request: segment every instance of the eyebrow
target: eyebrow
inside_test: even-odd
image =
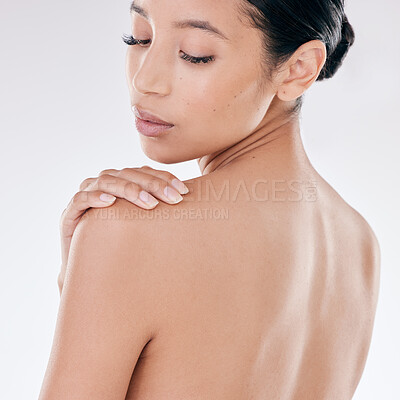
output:
[[[221,31],[209,23],[208,21],[195,19],[184,19],[186,20],[176,21],[173,24],[174,27],[179,29],[192,28],[203,30],[224,40],[229,40]],[[135,0],[133,0],[130,7],[130,14],[136,13],[140,15],[149,21],[149,16],[145,10],[139,6],[135,4]]]

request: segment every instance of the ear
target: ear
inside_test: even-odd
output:
[[[278,83],[276,95],[283,101],[290,101],[295,99],[302,95],[311,85],[317,78],[326,61],[326,48],[324,43],[319,40],[312,40],[300,46],[293,54],[279,74],[278,79]]]

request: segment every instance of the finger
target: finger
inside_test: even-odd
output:
[[[94,187],[108,192],[109,186],[103,186],[106,185],[117,186],[117,190],[123,189],[123,195],[116,195],[119,197],[123,197],[130,201],[126,196],[130,190],[135,191],[136,188],[142,188],[145,193],[149,193],[156,198],[157,198],[171,204],[175,204],[183,200],[183,197],[171,186],[163,179],[153,175],[145,173],[138,169],[127,168],[119,171],[114,175],[103,174],[98,179],[99,186],[97,186],[97,182],[91,185],[89,188]],[[114,180],[113,185],[110,184]],[[114,188],[110,190],[115,190],[115,186]],[[118,188],[119,185],[122,188]]]
[[[99,176],[106,174],[114,175],[120,171],[116,169],[104,169],[106,170],[102,170],[98,175]]]
[[[143,189],[140,185],[135,182],[128,181],[122,178],[105,174],[100,176],[84,189],[83,192],[100,190],[103,193],[108,193],[117,197],[123,198],[133,203],[142,208],[149,209],[154,208],[159,203],[157,199]]]
[[[79,189],[79,191],[82,191],[87,189],[92,183],[96,181],[97,178],[87,178],[80,184]]]
[[[106,207],[114,203],[115,199],[111,201],[102,201],[100,197],[104,192],[98,191],[78,191],[72,198],[63,212],[60,219],[60,229],[62,237],[68,237],[72,236],[74,230],[78,220],[89,208],[93,208]]]
[[[100,174],[108,174],[116,176],[120,176],[125,177],[125,174],[129,179],[133,178],[129,175],[133,172],[143,172],[150,175],[157,177],[164,180],[169,185],[176,189],[180,194],[187,194],[189,191],[188,187],[180,180],[176,176],[171,173],[167,171],[154,169],[147,165],[136,168],[125,168],[119,171],[114,169],[103,170]]]
[[[189,188],[180,180],[174,175],[168,171],[154,169],[146,165],[145,165],[140,168],[140,170],[141,170],[148,174],[158,177],[167,181],[169,185],[171,185],[177,189],[180,194],[186,194],[189,192]]]

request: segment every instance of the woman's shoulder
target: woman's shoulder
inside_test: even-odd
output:
[[[117,198],[112,205],[102,208],[90,208],[83,217],[93,226],[90,230],[100,229],[108,232],[122,241],[121,248],[128,249],[126,254],[137,262],[153,263],[150,269],[160,265],[172,272],[176,266],[168,264],[176,262],[186,263],[188,259],[194,259],[198,262],[209,257],[207,253],[209,248],[216,245],[215,239],[230,241],[230,234],[237,235],[233,228],[239,226],[243,218],[243,211],[248,212],[246,206],[238,206],[238,202],[233,199],[222,179],[215,179],[216,173],[211,179],[208,175],[184,181],[189,189],[188,193],[183,196],[183,200],[176,204],[168,204],[159,199],[159,204],[151,210],[144,209],[123,198]],[[142,262],[138,258],[139,254],[143,256]]]
[[[330,221],[334,221],[333,225],[335,232],[339,232],[341,236],[341,243],[344,243],[344,248],[357,259],[362,267],[362,273],[366,287],[368,287],[373,294],[373,298],[375,307],[379,290],[381,259],[381,251],[379,242],[376,234],[370,223],[365,216],[346,200],[328,183],[324,180],[322,180],[324,188],[323,205],[322,209],[326,216]]]
[[[156,207],[150,210],[144,209],[123,198],[117,198],[112,205],[101,208],[90,208],[85,212],[79,225],[89,224],[93,230],[100,229],[112,232],[120,237],[124,237],[126,241],[138,243],[142,247],[149,247],[153,250],[157,249],[161,252],[165,252],[167,248],[175,246],[182,247],[182,241],[188,241],[192,237],[206,236],[209,228],[215,220],[226,219],[227,206],[225,197],[219,200],[215,193],[218,189],[211,180],[204,176],[184,181],[190,191],[183,196],[183,200],[176,204],[169,204],[160,200]]]

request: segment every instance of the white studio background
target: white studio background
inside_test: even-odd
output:
[[[125,75],[125,46],[120,35],[130,32],[129,1],[98,1],[22,0],[13,2],[0,0],[0,153],[2,180],[1,196],[0,309],[1,316],[0,353],[1,398],[9,400],[38,398],[51,347],[59,303],[57,280],[60,264],[59,217],[84,178],[97,175],[102,169],[140,166],[145,164],[172,172],[183,180],[201,175],[195,160],[168,166],[150,160],[142,153],[131,110]],[[302,116],[302,137],[311,162],[319,172],[347,202],[364,216],[373,228],[381,245],[382,263],[380,293],[374,331],[367,363],[353,400],[400,399],[397,361],[400,357],[399,294],[399,270],[397,251],[399,247],[399,190],[397,184],[400,145],[398,122],[399,97],[400,31],[398,20],[400,5],[398,1],[349,0],[345,10],[355,30],[356,40],[341,68],[332,80],[315,83],[306,93]]]

